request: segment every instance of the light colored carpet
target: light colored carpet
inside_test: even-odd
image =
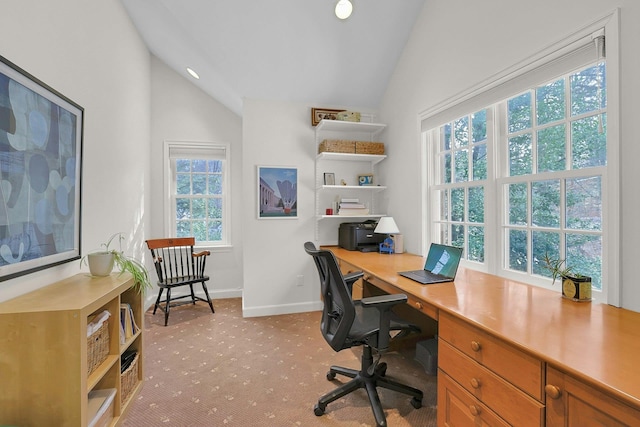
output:
[[[172,309],[168,327],[163,326],[163,313],[145,314],[144,386],[131,405],[121,425],[129,427],[160,426],[374,426],[375,421],[364,389],[360,389],[327,406],[325,416],[315,417],[313,407],[319,397],[347,379],[340,376],[332,382],[325,378],[331,364],[359,368],[360,349],[350,349],[335,353],[322,338],[319,328],[320,312],[251,318],[242,318],[242,300],[238,299],[214,300],[215,314],[204,304],[188,305]],[[427,375],[415,359],[413,349],[386,353],[382,360],[388,363],[387,376],[420,389],[424,392],[423,407],[417,410],[410,405],[410,397],[381,388],[379,392],[389,426],[436,426],[436,377]]]

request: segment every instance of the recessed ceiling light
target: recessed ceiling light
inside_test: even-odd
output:
[[[200,78],[198,74],[192,69],[188,67],[186,69],[187,71],[193,78],[198,79]]]
[[[351,15],[353,8],[353,7],[352,3],[348,0],[339,0],[336,5],[335,9],[335,13],[338,18],[342,20],[346,19]]]

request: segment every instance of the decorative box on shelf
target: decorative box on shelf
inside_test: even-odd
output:
[[[326,152],[347,153],[356,153],[356,141],[348,140],[329,139],[325,139],[319,144],[318,153]]]
[[[336,120],[342,121],[359,122],[361,121],[361,113],[359,112],[347,111],[343,111],[336,114]]]
[[[355,144],[355,154],[364,154],[383,155],[385,152],[385,148],[384,143],[380,142],[376,142],[356,141]]]
[[[319,144],[318,151],[320,153],[326,152],[347,153],[379,155],[383,155],[385,151],[384,143],[380,142],[357,141],[351,140],[325,139]]]

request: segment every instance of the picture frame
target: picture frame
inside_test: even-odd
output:
[[[297,189],[298,183],[297,172],[297,168],[293,167],[271,166],[257,166],[257,190],[258,194],[257,207],[257,219],[297,219],[298,215],[297,210]]]
[[[324,185],[335,185],[335,174],[333,173],[324,173]]]
[[[0,207],[0,282],[64,263],[80,259],[82,148],[84,108],[0,55],[0,168],[2,181],[8,185],[0,185],[0,192],[5,202]]]
[[[311,113],[312,126],[316,126],[320,121],[324,119],[331,120],[337,120],[337,114],[347,110],[339,109],[332,109],[312,108]]]
[[[374,175],[372,174],[359,174],[358,177],[358,185],[361,186],[369,186],[374,185]]]

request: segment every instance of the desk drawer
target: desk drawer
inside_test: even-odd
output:
[[[438,309],[434,306],[423,301],[422,301],[406,292],[403,292],[397,288],[381,280],[376,277],[365,274],[365,280],[367,281],[376,287],[390,294],[403,293],[408,296],[407,304],[413,308],[421,312],[434,320],[438,320]]]
[[[509,425],[480,401],[469,393],[440,369],[438,373],[437,409],[437,425],[447,427],[475,426],[476,427],[508,427]]]
[[[539,427],[543,425],[544,417],[544,405],[531,397],[470,358],[446,342],[440,340],[438,351],[439,368],[446,373],[466,390],[497,413],[509,423],[516,426],[534,426]]]
[[[542,361],[521,351],[499,339],[447,313],[441,313],[439,324],[439,337],[447,342],[460,351],[524,391],[540,402],[544,402],[543,393],[544,365]]]

